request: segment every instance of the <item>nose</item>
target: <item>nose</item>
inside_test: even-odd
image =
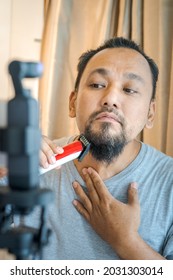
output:
[[[103,96],[102,97],[101,103],[103,103],[100,105],[105,106],[119,108],[120,108],[121,102],[121,98],[120,93],[117,89],[113,88],[109,89],[108,87],[104,92]]]

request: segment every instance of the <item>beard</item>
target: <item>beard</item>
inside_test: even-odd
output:
[[[98,161],[107,163],[108,165],[116,158],[122,153],[127,143],[128,143],[126,133],[124,129],[123,130],[124,124],[124,122],[121,117],[121,124],[122,128],[120,133],[116,135],[111,134],[110,130],[112,130],[112,128],[113,124],[108,122],[104,122],[100,124],[100,130],[95,132],[92,128],[93,125],[92,125],[95,118],[99,113],[104,112],[112,112],[112,110],[103,110],[100,112],[94,113],[90,118],[88,124],[87,124],[85,129],[84,134],[86,138],[90,143],[91,144],[90,148],[90,152],[93,157]]]

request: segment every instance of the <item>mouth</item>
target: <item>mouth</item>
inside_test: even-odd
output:
[[[118,117],[113,113],[104,112],[99,114],[98,114],[96,118],[96,120],[104,122],[118,123],[121,124],[121,123]]]

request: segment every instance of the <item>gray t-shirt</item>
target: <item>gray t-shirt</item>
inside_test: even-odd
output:
[[[128,167],[118,174],[109,179],[105,180],[105,184],[110,192],[114,197],[122,202],[127,203],[127,192],[130,182],[138,182],[138,193],[141,210],[141,221],[139,229],[139,234],[148,245],[165,257],[168,255],[173,255],[173,159],[167,156],[153,148],[143,143],[141,149],[137,157]],[[43,259],[59,259],[94,260],[119,259],[115,251],[103,240],[99,237],[88,223],[77,211],[71,202],[77,197],[71,184],[76,180],[86,189],[85,184],[74,165],[73,161],[65,164],[58,170],[53,170],[40,176],[40,181],[41,187],[45,187],[51,189],[55,194],[55,199],[49,206],[49,211],[48,224],[53,232],[49,245],[44,248],[43,253]],[[37,227],[38,217],[35,212],[28,220],[28,224]],[[56,141],[58,145],[64,145],[71,141],[72,138],[64,138]]]

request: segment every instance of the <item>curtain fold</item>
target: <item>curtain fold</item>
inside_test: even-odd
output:
[[[112,11],[112,7],[115,2],[112,0],[104,1],[106,0],[61,0],[63,1],[50,0],[47,10],[47,15],[43,34],[41,58],[45,68],[44,75],[40,82],[39,93],[39,98],[41,110],[41,126],[42,132],[52,138],[55,138],[77,133],[77,128],[74,119],[68,118],[68,100],[70,92],[73,90],[76,73],[76,68],[79,56],[88,49],[94,48],[110,36],[110,25]]]
[[[140,136],[143,141],[172,156],[173,156],[173,121],[172,117],[173,93],[173,87],[171,82],[172,60],[172,50],[173,0],[167,0],[81,0],[45,0],[45,26],[43,36],[41,58],[45,67],[44,75],[40,82],[39,94],[39,98],[41,106],[41,126],[43,133],[47,135],[51,138],[56,138],[77,133],[77,128],[74,119],[68,118],[68,100],[70,93],[73,89],[76,75],[76,68],[79,56],[88,49],[95,48],[105,40],[113,36],[122,36],[134,40],[143,47],[145,52],[155,60],[159,67],[160,72],[157,90],[157,113],[153,130],[145,130]]]
[[[173,62],[171,58],[172,58],[172,29],[173,23],[172,19],[173,11],[173,1],[169,0],[159,0],[161,1],[153,0],[154,1],[144,0],[144,14],[143,43],[144,41],[143,47],[147,54],[153,58],[156,62],[159,68],[159,78],[157,87],[156,98],[157,103],[155,120],[153,130],[144,130],[143,135],[143,141],[170,155],[173,155],[173,151],[167,150],[167,145],[172,146],[173,138],[169,137],[171,136],[170,130],[173,129],[173,123],[170,123],[170,117],[168,117],[171,113],[171,109],[169,103],[172,98],[172,94],[170,85],[171,83],[171,66]]]
[[[56,42],[56,38],[55,34],[57,33],[58,29],[58,25],[60,9],[60,1],[47,1],[49,0],[45,1],[45,14],[44,12],[45,20],[41,51],[41,61],[43,62],[44,66],[44,76],[40,79],[39,88],[39,92],[38,96],[40,103],[40,114],[41,118],[40,122],[41,124],[41,128],[43,128],[48,125],[49,116],[51,108],[50,99],[52,95],[52,85],[57,81],[54,81],[54,66],[55,56]],[[47,133],[47,131],[43,129],[42,129],[44,133]]]

